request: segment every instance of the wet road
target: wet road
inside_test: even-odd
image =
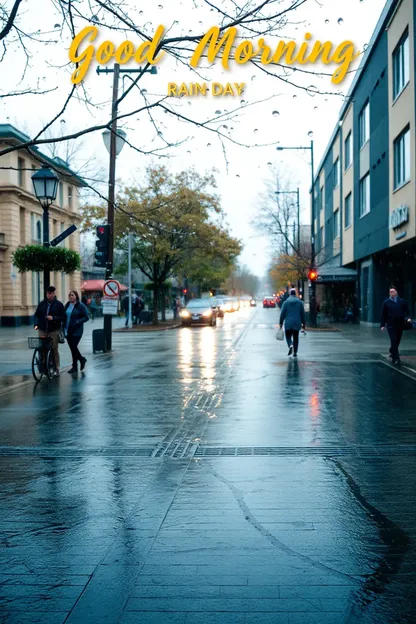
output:
[[[29,384],[1,396],[0,441],[0,621],[40,623],[183,623],[266,624],[415,623],[415,571],[416,382],[408,372],[395,370],[380,357],[380,344],[339,333],[311,333],[301,339],[298,362],[287,356],[286,346],[274,340],[277,311],[256,309],[229,315],[214,328],[192,328],[144,334],[114,334],[114,353],[92,356],[87,339],[84,346],[88,360],[86,372],[33,386]]]

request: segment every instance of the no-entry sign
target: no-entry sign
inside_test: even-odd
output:
[[[103,288],[104,296],[107,298],[116,298],[119,296],[120,288],[119,283],[115,280],[110,280],[106,281]]]

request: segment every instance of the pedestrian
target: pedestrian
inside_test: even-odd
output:
[[[294,357],[297,357],[299,338],[299,332],[301,328],[305,329],[305,316],[304,303],[296,295],[296,289],[291,289],[290,294],[284,303],[281,310],[279,324],[281,329],[285,323],[285,335],[288,347],[289,347],[288,355],[291,356],[293,351]]]
[[[78,372],[77,363],[80,362],[80,367],[81,371],[84,370],[87,359],[83,357],[78,348],[78,345],[82,337],[84,323],[89,320],[88,310],[84,303],[80,301],[78,293],[75,291],[70,291],[68,297],[68,301],[65,306],[66,320],[65,329],[65,333],[72,356],[72,368],[67,372],[71,374]]]
[[[178,311],[178,304],[177,297],[173,297],[172,300],[172,304],[173,318],[174,320],[177,319]]]
[[[65,310],[62,302],[57,299],[55,294],[56,290],[54,286],[49,286],[46,290],[46,297],[37,307],[34,317],[35,321],[35,329],[38,330],[41,337],[50,337],[52,340],[52,347],[55,364],[55,376],[59,376],[60,361],[59,352],[59,335],[65,321]]]
[[[390,347],[390,356],[394,364],[400,364],[399,346],[402,338],[403,329],[412,327],[412,320],[409,316],[409,309],[406,301],[398,296],[397,288],[391,287],[389,291],[389,298],[384,301],[381,316],[381,331],[384,331],[386,326],[389,334],[391,346]]]
[[[145,302],[142,294],[140,293],[136,300],[135,304],[136,316],[136,323],[140,324],[141,323],[140,316],[145,307]]]

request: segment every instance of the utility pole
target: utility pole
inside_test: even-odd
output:
[[[312,184],[311,189],[312,196],[311,211],[312,215],[311,224],[311,269],[314,269],[315,265],[315,234],[314,230],[315,212],[315,204],[314,171],[314,144],[312,139],[311,141],[311,180]],[[311,326],[315,328],[317,323],[316,314],[316,285],[315,280],[310,280],[310,316]]]
[[[132,239],[133,235],[132,232],[129,232],[128,239],[128,275],[129,293],[128,322],[128,326],[131,330],[133,325],[132,320],[132,262]]]
[[[117,127],[118,96],[119,74],[120,67],[118,63],[114,65],[113,85],[111,122],[110,153],[108,193],[108,201],[107,222],[109,226],[109,235],[108,258],[105,277],[106,281],[110,278],[113,270],[114,250],[114,216],[115,194],[116,149]],[[108,314],[104,316],[104,338],[107,352],[112,349],[112,316]]]

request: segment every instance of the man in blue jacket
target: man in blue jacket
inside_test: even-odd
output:
[[[35,329],[38,330],[41,337],[50,337],[52,340],[52,346],[55,363],[55,376],[59,376],[60,359],[59,356],[59,333],[62,328],[65,321],[65,312],[63,304],[57,299],[55,294],[56,290],[54,286],[49,286],[46,290],[46,294],[45,298],[37,307],[35,314]]]
[[[409,316],[409,311],[407,302],[399,297],[396,288],[392,287],[389,292],[389,298],[384,301],[381,316],[381,331],[384,331],[386,326],[389,334],[391,344],[390,351],[390,356],[394,364],[400,364],[399,347],[402,336],[403,330],[408,323],[410,327],[413,321]]]
[[[287,343],[289,348],[288,355],[291,355],[293,350],[294,357],[297,357],[299,338],[299,332],[301,328],[305,329],[305,313],[303,301],[297,298],[295,289],[290,289],[290,295],[284,303],[281,310],[279,322],[280,328],[282,328],[285,322],[285,334]]]

